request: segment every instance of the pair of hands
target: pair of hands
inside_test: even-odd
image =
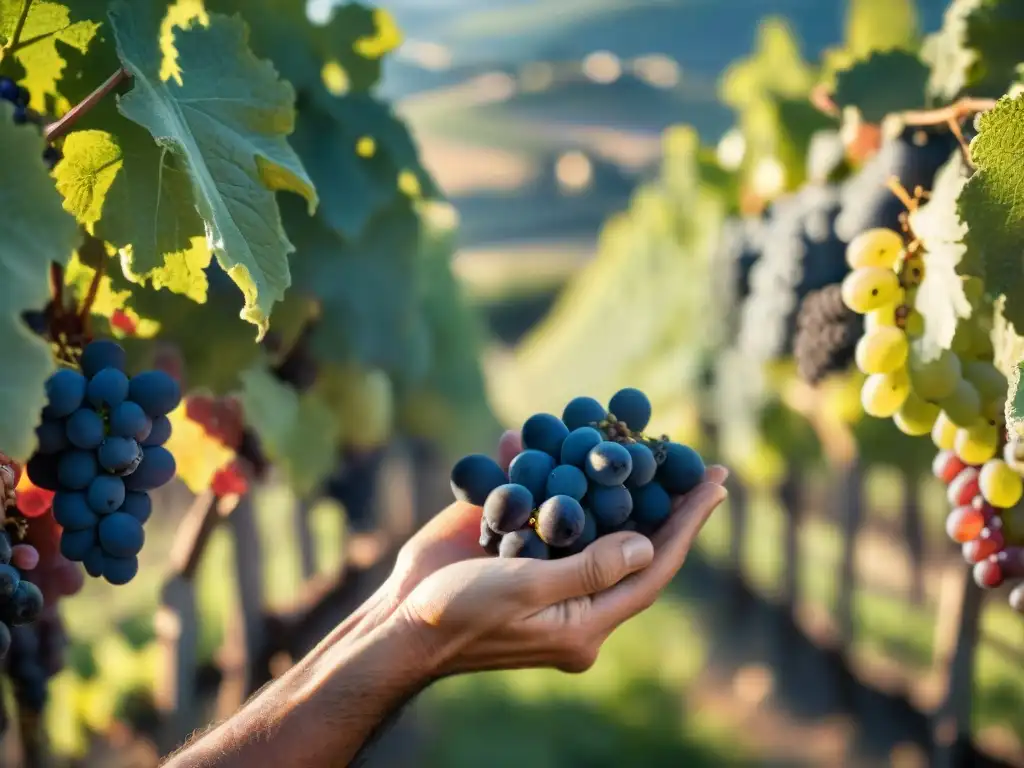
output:
[[[636,533],[621,532],[600,538],[579,554],[552,561],[487,557],[478,543],[482,509],[462,502],[453,503],[417,532],[402,548],[391,576],[384,586],[385,600],[393,617],[413,629],[428,658],[437,659],[436,677],[473,671],[529,667],[554,667],[567,672],[583,672],[592,666],[605,639],[620,624],[651,606],[680,568],[706,520],[727,495],[723,485],[729,473],[724,467],[709,467],[703,483],[686,495],[675,499],[671,517],[651,539]],[[505,469],[522,448],[520,434],[506,431],[499,444],[499,462]]]

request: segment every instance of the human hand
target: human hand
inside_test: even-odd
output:
[[[600,538],[580,554],[551,561],[486,557],[478,543],[481,509],[461,502],[449,506],[408,542],[397,563],[391,593],[398,619],[413,629],[429,658],[438,659],[437,675],[497,668],[552,666],[573,673],[591,667],[603,642],[619,624],[650,606],[682,565],[702,525],[727,494],[722,485],[729,473],[722,467],[710,467],[702,484],[674,502],[673,514],[651,539],[636,533],[619,533]],[[499,447],[499,461],[505,468],[522,446],[517,434],[506,432]]]

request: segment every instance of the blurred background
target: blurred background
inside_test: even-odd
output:
[[[741,325],[753,325],[725,234],[758,221],[770,203],[810,182],[830,185],[836,165],[864,162],[876,148],[871,130],[813,107],[813,88],[857,56],[896,46],[912,47],[942,26],[946,2],[884,0],[383,0],[404,41],[387,59],[377,92],[412,129],[424,165],[458,214],[451,269],[472,316],[485,402],[464,412],[456,440],[392,440],[383,450],[359,454],[321,497],[300,503],[285,484],[266,483],[214,531],[217,503],[179,487],[167,492],[152,523],[141,577],[115,593],[96,583],[62,606],[71,642],[68,668],[54,679],[47,718],[54,749],[73,763],[145,766],[187,730],[229,710],[255,674],[235,635],[283,632],[292,656],[307,648],[385,575],[394,543],[448,500],[447,471],[453,457],[469,450],[490,452],[501,429],[583,393],[604,399],[620,385],[641,386],[655,400],[655,427],[734,467],[730,499],[703,532],[698,550],[660,603],[611,637],[595,667],[580,677],[536,670],[448,679],[426,692],[379,746],[371,765],[458,768],[673,766],[837,766],[1024,765],[1024,625],[1000,598],[983,601],[942,525],[948,509],[943,488],[930,474],[931,444],[861,425],[856,380],[836,377],[814,391],[835,417],[822,423],[795,406],[807,392],[778,385],[791,365],[791,341],[762,340],[770,380],[753,393],[742,379],[758,378]],[[273,607],[269,621],[254,628],[248,610],[261,600]],[[331,0],[313,0],[311,18],[328,18]],[[947,764],[928,752],[936,743],[948,745]],[[290,653],[256,661],[277,670]],[[329,592],[330,609],[304,610]],[[282,532],[282,509],[301,522]],[[199,539],[206,548],[201,560],[189,559]]]

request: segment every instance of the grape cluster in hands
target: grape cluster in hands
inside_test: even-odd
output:
[[[457,462],[451,473],[451,486],[457,499],[483,507],[480,544],[489,555],[549,559],[579,553],[600,536],[619,531],[636,531],[650,536],[669,518],[673,497],[689,492],[701,482],[706,468],[700,456],[690,447],[669,441],[667,437],[653,439],[642,434],[650,421],[652,409],[646,394],[630,387],[614,394],[606,408],[591,397],[577,397],[567,404],[561,418],[544,412],[530,417],[522,426],[523,451],[512,460],[507,474],[492,458],[476,453]]]
[[[891,419],[903,433],[915,436],[930,435],[939,452],[933,464],[934,474],[948,485],[948,499],[952,509],[945,524],[950,539],[959,544],[979,586],[990,589],[1024,577],[1024,478],[1024,448],[1016,438],[1008,440],[1004,412],[1008,382],[995,366],[990,325],[981,311],[960,321],[950,349],[925,359],[912,342],[924,333],[924,318],[913,308],[916,291],[923,280],[927,255],[918,249],[905,249],[903,237],[891,229],[872,229],[851,241],[846,257],[853,270],[841,286],[844,304],[865,317],[865,332],[856,345],[856,366],[868,376],[861,390],[862,405],[868,415]],[[983,291],[980,279],[968,278],[964,287],[969,299],[979,300]],[[1011,604],[1024,613],[1024,583],[1012,591]]]
[[[125,350],[110,340],[97,340],[85,347],[81,357],[81,372],[67,367],[54,373],[46,383],[47,402],[38,431],[39,449],[26,466],[33,484],[55,492],[52,504],[54,521],[61,526],[60,553],[69,560],[81,562],[92,577],[102,577],[112,584],[126,584],[137,574],[139,553],[145,541],[143,525],[153,511],[149,492],[171,481],[176,471],[175,459],[164,446],[172,431],[168,415],[181,402],[179,384],[163,370],[147,371],[130,378],[125,373]]]

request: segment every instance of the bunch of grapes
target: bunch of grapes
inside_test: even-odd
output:
[[[844,371],[853,362],[856,344],[863,331],[862,317],[843,304],[840,282],[826,287],[808,294],[801,303],[797,318],[797,329],[794,341],[794,356],[800,377],[811,384],[816,384],[832,373]]]
[[[152,503],[148,492],[169,482],[177,470],[172,454],[162,446],[172,433],[168,415],[182,399],[178,383],[164,371],[148,371],[130,378],[125,373],[125,350],[110,340],[98,340],[87,345],[81,354],[81,371],[63,367],[46,382],[47,402],[37,434],[39,449],[26,465],[29,477],[36,486],[56,492],[52,500],[53,519],[60,527],[60,553],[69,560],[83,563],[87,573],[116,585],[129,582],[138,572],[138,555],[144,544],[143,525],[151,514]]]
[[[0,100],[6,101],[14,105],[13,118],[14,124],[23,124],[29,121],[28,106],[30,102],[30,92],[10,78],[5,76],[0,76]],[[48,145],[43,152],[43,159],[48,168],[52,169],[61,158],[61,152],[55,147]]]
[[[578,397],[569,402],[560,418],[544,412],[530,417],[521,428],[524,450],[512,460],[507,474],[492,458],[476,454],[462,458],[451,471],[451,486],[457,499],[483,507],[480,544],[489,555],[551,559],[580,552],[599,536],[618,531],[632,530],[651,535],[670,517],[672,497],[687,493],[701,482],[706,467],[695,450],[664,437],[656,440],[643,435],[652,414],[651,402],[643,392],[629,387],[614,394],[607,409],[591,397]]]
[[[892,230],[881,228],[866,231],[851,242],[846,257],[853,270],[842,285],[842,299],[849,308],[865,316],[865,333],[858,342],[854,357],[858,368],[867,375],[860,397],[866,414],[891,419],[903,433],[915,436],[930,435],[939,451],[934,463],[934,474],[948,484],[948,499],[953,508],[947,519],[947,535],[962,546],[964,559],[974,567],[974,578],[980,587],[995,588],[1012,579],[1024,579],[1024,508],[1019,507],[1024,491],[1024,453],[1015,439],[1008,442],[1004,421],[1007,381],[993,364],[992,330],[982,311],[960,321],[950,349],[926,359],[912,342],[924,333],[924,318],[913,307],[915,294],[925,275],[925,257],[917,245],[905,249],[903,236]],[[964,288],[973,304],[980,301],[983,287],[977,278],[967,278]],[[1011,600],[1024,610],[1024,587],[1018,587]]]

